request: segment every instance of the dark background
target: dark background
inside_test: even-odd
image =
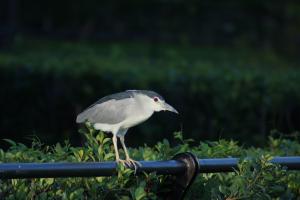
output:
[[[138,40],[149,41],[178,42],[184,41],[193,43],[211,45],[248,45],[260,48],[274,47],[278,50],[289,53],[295,53],[299,45],[299,3],[295,1],[258,1],[254,0],[228,1],[163,0],[143,1],[134,0],[124,1],[117,0],[107,1],[100,1],[92,0],[87,2],[82,0],[72,1],[43,1],[31,0],[27,1],[17,0],[3,0],[1,4],[1,32],[10,34],[14,32],[36,36],[45,36],[69,39],[89,39],[93,38],[101,40]]]
[[[81,139],[75,119],[79,112],[102,96],[128,89],[150,89],[159,92],[172,105],[180,111],[180,116],[164,113],[155,114],[149,121],[129,131],[128,138],[130,145],[153,144],[159,139],[172,137],[172,132],[182,130],[185,136],[200,140],[226,138],[232,138],[247,144],[262,145],[272,129],[276,129],[286,134],[299,130],[300,102],[300,73],[299,69],[300,31],[300,4],[296,1],[258,1],[254,0],[230,1],[159,0],[147,1],[134,0],[128,1],[115,0],[109,1],[67,1],[5,0],[0,2],[0,89],[1,93],[0,138],[8,138],[29,144],[28,136],[38,135],[43,142],[52,144],[69,138],[74,144],[80,145]]]

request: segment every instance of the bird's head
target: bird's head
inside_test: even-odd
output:
[[[139,90],[141,91],[137,91],[141,98],[143,105],[148,108],[156,112],[163,111],[169,111],[178,114],[178,111],[166,102],[161,95],[157,94],[156,92],[150,91],[145,91]]]
[[[170,105],[168,103],[167,104],[163,98],[162,100],[159,96],[155,96],[151,98],[151,106],[155,112],[164,111],[168,111],[173,112],[177,114],[178,114],[178,111]]]

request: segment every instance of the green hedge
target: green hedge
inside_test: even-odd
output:
[[[283,167],[267,162],[274,156],[291,156],[300,154],[300,145],[296,139],[292,140],[270,137],[268,144],[265,148],[244,148],[234,141],[221,140],[213,142],[196,142],[190,139],[184,139],[181,132],[174,133],[175,145],[171,146],[168,140],[159,141],[152,147],[145,145],[138,148],[129,148],[130,155],[137,160],[164,160],[172,158],[176,153],[191,151],[201,158],[242,157],[236,172],[224,173],[211,173],[199,174],[191,189],[187,195],[187,199],[285,199],[297,199],[300,195],[300,173],[296,171],[288,171]],[[78,178],[51,178],[29,179],[0,180],[0,199],[122,199],[165,199],[165,195],[172,186],[169,176],[157,175],[153,173],[135,176],[134,171],[119,165],[117,175],[110,177]],[[87,140],[82,147],[71,146],[66,140],[64,144],[57,144],[53,146],[43,145],[38,139],[34,139],[30,147],[7,139],[11,147],[6,151],[0,150],[0,162],[4,163],[11,162],[68,162],[111,161],[115,159],[111,138],[88,127],[85,131],[81,131]],[[122,157],[125,153],[120,150]]]
[[[177,108],[181,114],[179,118],[164,114],[157,114],[149,121],[133,130],[153,144],[155,140],[165,137],[170,137],[166,133],[182,129],[192,137],[196,139],[231,138],[246,142],[263,142],[268,132],[274,128],[286,132],[300,130],[298,119],[300,112],[300,71],[296,66],[295,62],[290,62],[271,51],[256,51],[247,49],[195,47],[191,46],[141,43],[103,43],[24,40],[20,39],[10,50],[0,52],[0,89],[3,95],[0,99],[1,110],[0,117],[0,129],[3,137],[21,138],[17,133],[38,134],[44,140],[55,142],[59,139],[71,138],[77,142],[75,118],[77,113],[102,96],[127,89],[152,89],[162,94],[170,104]],[[177,126],[173,124],[182,124]]]

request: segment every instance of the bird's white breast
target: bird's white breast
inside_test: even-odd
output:
[[[123,122],[121,124],[121,128],[126,129],[130,128],[131,127],[135,126],[147,120],[153,113],[153,112],[151,113],[147,113],[139,114],[141,113],[136,113],[131,116]]]

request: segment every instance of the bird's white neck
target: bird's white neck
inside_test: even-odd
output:
[[[123,129],[127,129],[131,127],[139,124],[147,120],[154,112],[154,110],[150,107],[145,106],[145,101],[147,101],[147,99],[143,97],[141,96],[143,95],[140,95],[134,98],[134,108],[132,111],[132,113],[129,118],[122,123],[122,127]]]
[[[152,104],[150,103],[146,103],[153,100],[150,99],[150,98],[144,95],[137,94],[135,98],[139,108],[140,108],[140,112],[147,117],[147,119],[154,113],[154,109],[150,106],[148,106]]]

